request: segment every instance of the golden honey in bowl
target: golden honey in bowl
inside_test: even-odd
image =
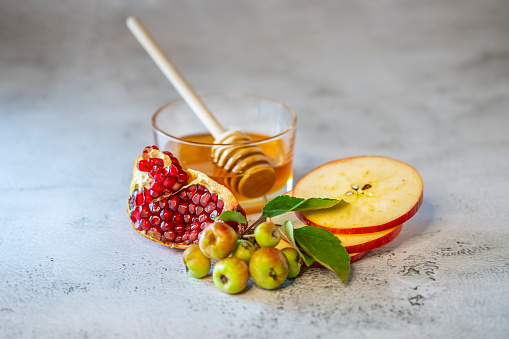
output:
[[[190,168],[205,173],[214,180],[230,189],[239,201],[244,207],[247,213],[255,212],[259,211],[265,202],[277,195],[282,194],[291,189],[292,181],[293,158],[292,145],[286,145],[283,140],[277,139],[271,140],[269,136],[256,133],[246,133],[254,142],[261,141],[258,145],[263,151],[276,173],[276,179],[271,189],[265,195],[255,198],[259,202],[253,205],[248,202],[254,199],[242,195],[235,190],[235,180],[242,177],[242,174],[235,174],[220,167],[213,160],[211,151],[214,138],[209,133],[202,133],[178,137],[182,141],[178,143],[170,142],[166,145],[166,149],[171,152],[179,158],[181,164],[185,169]],[[189,140],[191,143],[184,142]]]

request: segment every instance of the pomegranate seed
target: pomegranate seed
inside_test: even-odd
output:
[[[190,229],[193,230],[200,230],[201,228],[200,229],[200,224],[197,222],[193,222],[192,224],[191,222],[191,226]]]
[[[204,207],[205,207],[209,204],[211,197],[210,193],[207,192],[203,194],[200,200],[200,205]]]
[[[165,187],[164,186],[161,182],[154,182],[151,188],[153,189],[151,190],[159,191],[163,191]]]
[[[160,216],[163,221],[167,221],[171,220],[173,214],[171,210],[167,209],[164,209],[160,212]]]
[[[145,190],[144,193],[144,202],[145,204],[149,204],[153,199],[150,194],[150,190]]]
[[[173,217],[173,221],[175,224],[182,223],[183,223],[184,220],[182,215],[180,214],[175,214]]]
[[[210,213],[210,216],[212,219],[218,216],[219,214],[218,210],[217,209],[213,211]]]
[[[136,222],[135,226],[136,230],[140,231],[144,230],[143,229],[141,225],[140,222]]]
[[[157,202],[151,202],[149,205],[150,211],[155,214],[156,214],[160,213],[161,209],[161,207],[159,203]]]
[[[164,181],[166,178],[165,174],[163,172],[159,171],[154,177],[154,180],[157,182],[163,182],[164,185]]]
[[[202,230],[206,228],[207,226],[208,228],[209,223],[207,222],[202,222],[201,225],[200,224]]]
[[[161,231],[157,227],[153,227],[148,231],[148,235],[158,240],[161,240]]]
[[[193,203],[192,202],[189,206],[189,213],[192,215],[194,215],[196,210],[196,205]]]
[[[132,193],[129,200],[130,210],[134,209],[135,206],[136,208],[136,197],[139,191],[136,188]]]
[[[143,204],[144,196],[144,195],[142,191],[137,191],[135,198],[135,202],[137,206],[139,206]]]
[[[177,243],[181,243],[182,241],[182,237],[181,235],[177,235],[175,238],[174,242]]]
[[[178,166],[176,165],[180,166],[178,159],[174,157],[171,157],[171,161],[173,165]]]
[[[187,224],[191,223],[192,219],[191,215],[187,214],[185,214],[184,217],[184,222]]]
[[[198,191],[199,193],[203,193],[205,191],[205,187],[203,185],[199,184],[197,185]]]
[[[152,149],[159,150],[159,149],[156,145],[152,145],[151,147]]]
[[[140,222],[141,227],[146,231],[147,231],[151,228],[151,224],[150,224],[149,220],[145,219],[142,219]]]
[[[221,211],[224,207],[224,201],[220,200],[218,200],[217,204],[217,208]]]
[[[163,223],[162,221],[160,228],[161,226],[161,230],[165,232],[170,231],[174,231],[174,227],[172,223],[164,221]]]
[[[179,206],[178,208],[178,212],[182,214],[187,214],[188,212],[189,206],[189,202],[182,202]]]
[[[171,164],[165,168],[165,174],[173,177],[177,177],[178,175],[178,169],[175,165]]]
[[[166,198],[159,201],[160,208],[161,207],[163,209],[168,209],[169,207],[168,199]]]
[[[181,170],[180,170],[178,174],[178,182],[181,183],[187,182],[188,178],[188,174],[185,171]]]
[[[149,164],[147,160],[140,160],[137,164],[137,168],[138,170],[143,172],[147,172],[149,171],[151,167],[150,168]]]
[[[187,199],[187,194],[185,190],[181,191],[179,193],[180,198],[183,199]]]
[[[216,209],[216,205],[215,203],[211,201],[205,208],[205,212],[208,214],[210,214]]]
[[[184,242],[188,241],[189,237],[189,232],[185,232],[182,236],[182,242]]]
[[[171,210],[176,210],[180,202],[180,197],[177,195],[173,195],[175,196],[170,197],[168,203],[169,201],[169,206]]]
[[[161,223],[161,218],[159,216],[155,215],[153,216],[151,216],[149,220],[152,225],[155,226],[159,226]]]
[[[134,209],[134,211],[133,209],[130,215],[132,222],[134,223],[140,220],[141,218],[140,211],[138,209]]]
[[[153,189],[148,192],[150,192],[150,196],[154,199],[155,199],[161,196],[162,194],[162,192],[157,190],[153,190]]]
[[[149,165],[151,168],[154,167],[163,167],[164,165],[164,163],[163,159],[159,158],[150,158],[149,161]]]
[[[149,172],[149,176],[150,178],[154,178],[154,177],[159,171],[157,167],[153,167]]]
[[[171,189],[174,191],[172,192],[174,192],[178,191],[182,186],[183,185],[179,183],[175,183],[174,186],[173,185]]]
[[[195,242],[199,239],[198,238],[199,231],[194,231],[189,234],[189,239],[187,239],[191,242]]]
[[[173,177],[169,176],[170,177],[166,177],[163,182],[164,187],[169,188],[170,188],[175,185],[176,181],[177,180]]]
[[[198,215],[199,216],[203,214],[204,208],[201,206],[197,206],[196,209],[195,215]]]
[[[195,193],[191,199],[194,204],[199,204],[201,196],[199,193],[196,193],[196,195]]]
[[[185,225],[182,223],[180,223],[175,226],[175,230],[177,233],[181,233],[185,231]]]
[[[142,218],[146,218],[150,216],[151,215],[149,206],[148,205],[144,205],[142,206],[141,207],[140,214]]]
[[[199,217],[198,221],[202,223],[205,222],[209,222],[213,221],[209,218],[209,216],[205,214],[201,214]]]
[[[165,151],[161,152],[171,158],[172,156],[173,158],[173,154],[171,152],[167,151]]]
[[[176,239],[176,235],[175,231],[167,231],[164,233],[164,237],[170,242],[174,242]]]

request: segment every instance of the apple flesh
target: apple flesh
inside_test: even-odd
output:
[[[423,200],[423,182],[418,172],[412,167],[402,162],[389,158],[377,156],[364,156],[337,160],[325,164],[308,173],[296,185],[293,191],[293,196],[303,198],[319,197],[326,198],[342,199],[349,203],[323,210],[316,210],[299,212],[295,213],[305,224],[325,228],[336,234],[349,234],[370,233],[393,229],[411,218],[419,209]]]

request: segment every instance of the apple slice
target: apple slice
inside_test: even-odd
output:
[[[325,228],[336,234],[354,234],[379,232],[391,229],[403,223],[412,217],[419,209],[423,200],[423,182],[418,172],[412,167],[402,162],[385,157],[377,156],[362,156],[337,160],[325,164],[306,174],[296,185],[293,191],[293,196],[303,198],[316,197],[342,199],[349,203],[328,209],[297,212],[297,216],[306,224]]]
[[[369,252],[367,251],[363,252],[355,253],[349,253],[350,259],[350,263],[352,263],[361,259]]]
[[[341,242],[349,254],[368,251],[380,247],[389,243],[395,239],[401,231],[403,224],[402,224],[390,229],[378,232],[357,234],[334,234]],[[294,212],[290,212],[270,219],[271,222],[278,224],[282,224],[287,220],[291,221],[294,228],[298,228],[307,225],[298,218]]]

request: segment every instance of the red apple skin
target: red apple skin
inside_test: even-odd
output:
[[[349,254],[351,259],[350,263],[352,263],[361,259],[368,253],[368,251],[364,251],[366,252],[354,253]]]
[[[397,226],[394,230],[386,235],[371,241],[351,246],[345,246],[345,248],[349,254],[352,253],[365,252],[385,245],[395,240],[400,233],[403,227],[403,223],[402,225]]]
[[[407,221],[414,216],[421,206],[423,201],[423,196],[422,192],[420,197],[416,204],[405,214],[387,223],[378,225],[362,227],[339,228],[333,227],[328,227],[317,224],[311,221],[306,218],[299,212],[295,212],[295,213],[299,220],[300,220],[307,225],[310,225],[326,229],[335,234],[353,234],[374,233],[384,231],[395,227],[402,224]]]
[[[344,228],[338,227],[329,227],[317,224],[308,219],[299,212],[295,212],[296,216],[305,224],[323,228],[328,230],[335,234],[350,234],[373,233],[391,229],[407,221],[415,215],[421,206],[423,201],[423,190],[422,190],[419,198],[415,205],[406,213],[395,219],[383,224],[360,227],[348,227]],[[311,173],[323,167],[339,161],[348,161],[357,158],[365,158],[371,156],[355,156],[332,161],[326,163],[319,166],[309,173]],[[388,159],[400,162],[406,166],[413,167],[403,162],[390,158],[386,158]],[[303,176],[295,186],[296,187],[298,186],[300,181],[304,179],[307,176]],[[422,179],[419,175],[421,182],[421,187],[423,186]],[[373,156],[377,158],[385,158],[387,157]],[[291,195],[293,196],[293,190]]]

